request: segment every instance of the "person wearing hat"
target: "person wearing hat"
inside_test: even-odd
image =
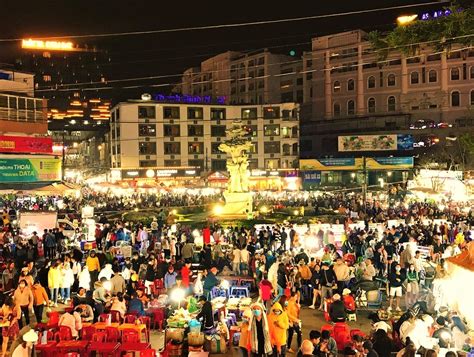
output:
[[[25,333],[22,337],[22,342],[16,346],[11,355],[11,357],[28,357],[32,355],[32,348],[35,343],[37,343],[38,339],[38,335],[34,330],[30,329],[29,331]]]
[[[279,302],[275,302],[272,306],[268,315],[268,322],[271,341],[275,357],[284,357],[286,353],[287,339],[288,332],[289,326],[289,319],[287,314],[284,310]]]
[[[347,288],[345,288],[342,293],[343,297],[342,299],[343,301],[346,312],[346,313],[350,314],[354,314],[356,310],[356,306],[354,297],[351,294],[351,290]]]
[[[95,251],[96,250],[91,250],[90,254],[89,255],[86,260],[86,265],[89,272],[91,281],[90,284],[90,289],[93,290],[94,288],[94,284],[98,279],[100,268],[100,263]]]
[[[252,312],[250,308],[246,308],[248,309],[245,309],[242,315],[242,323],[240,326],[240,332],[239,347],[241,354],[242,352],[242,357],[246,357],[249,356],[250,340],[250,321],[252,317]]]
[[[273,352],[272,347],[270,334],[269,323],[266,316],[264,312],[264,307],[258,303],[254,303],[251,307],[252,313],[252,317],[250,321],[249,328],[250,350],[252,357],[265,357]]]

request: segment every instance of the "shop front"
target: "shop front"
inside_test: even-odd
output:
[[[168,168],[151,168],[123,169],[115,169],[111,170],[110,177],[111,182],[117,182],[124,186],[136,189],[149,189],[162,188],[164,189],[172,187],[204,187],[205,181],[201,176],[201,169],[198,167],[170,167]]]

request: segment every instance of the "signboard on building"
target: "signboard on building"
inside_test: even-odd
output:
[[[303,174],[304,184],[319,184],[321,181],[321,171],[304,171]]]
[[[161,102],[171,103],[200,104],[219,104],[223,105],[226,104],[226,96],[221,96],[215,97],[209,96],[187,95],[175,94],[171,95],[157,94],[153,94],[153,100]]]
[[[300,170],[307,171],[320,171],[343,170],[358,170],[362,169],[363,162],[362,158],[326,158],[322,159],[300,159]]]
[[[366,151],[396,151],[413,150],[413,135],[391,134],[389,135],[364,135],[342,136],[338,136],[338,151],[341,152]]]
[[[8,136],[0,135],[0,153],[21,153],[44,154],[53,154],[52,146],[53,148],[53,142],[51,138],[38,137],[16,136]]]
[[[200,168],[196,167],[186,167],[188,168],[150,169],[125,169],[121,170],[121,175],[120,174],[120,170],[117,169],[118,173],[113,173],[115,179],[120,179],[119,176],[123,179],[135,179],[142,178],[151,179],[183,177],[199,177],[201,173]]]
[[[0,183],[15,183],[34,182],[57,181],[61,180],[61,160],[54,158],[10,158],[2,157],[0,160]]]
[[[366,158],[366,168],[369,170],[387,169],[396,170],[411,169],[414,165],[414,160],[412,156],[408,157],[386,157]]]

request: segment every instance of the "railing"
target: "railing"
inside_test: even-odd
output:
[[[19,122],[42,123],[47,123],[47,117],[43,111],[32,110],[22,109],[17,109],[1,108],[0,106],[0,120],[3,120]]]

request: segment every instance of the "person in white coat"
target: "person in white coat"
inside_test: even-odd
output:
[[[71,288],[74,283],[74,274],[72,269],[71,268],[70,263],[66,262],[68,263],[64,263],[61,269],[61,273],[62,277],[60,284],[61,292],[61,296],[64,304],[67,304],[70,300],[70,298]]]
[[[114,273],[113,272],[112,265],[110,264],[106,264],[104,268],[100,271],[98,278],[99,282],[101,279],[102,278],[106,278],[106,280],[110,280]]]
[[[84,288],[86,291],[90,290],[91,277],[88,269],[87,266],[84,266],[82,270],[79,274],[79,288]]]

